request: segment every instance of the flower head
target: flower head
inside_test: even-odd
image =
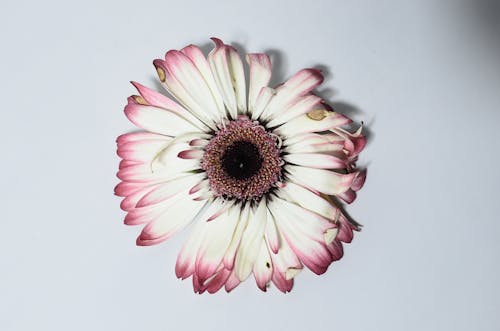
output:
[[[179,51],[173,50],[166,53],[165,59],[156,59],[154,63],[161,83],[176,101],[137,83],[132,82],[139,94],[129,97],[124,111],[130,121],[145,131],[125,134],[117,138],[118,154],[121,158],[118,175],[121,181],[115,188],[115,194],[124,197],[120,207],[127,212],[125,223],[129,225],[144,225],[136,245],[152,245],[165,241],[192,222],[192,230],[178,256],[175,271],[180,279],[192,277],[195,292],[215,292],[224,287],[228,292],[252,275],[260,289],[265,291],[271,282],[281,291],[286,292],[292,289],[294,277],[305,267],[317,274],[323,274],[330,264],[343,256],[342,243],[350,242],[358,226],[349,220],[338,206],[338,199],[351,203],[364,183],[366,172],[355,169],[355,161],[366,143],[360,129],[353,133],[343,128],[352,121],[336,112],[312,92],[324,79],[317,69],[303,69],[282,84],[273,88],[268,86],[271,76],[271,61],[267,54],[246,54],[249,70],[248,91],[243,62],[235,49],[214,37],[215,47],[206,58],[198,46],[190,45]]]

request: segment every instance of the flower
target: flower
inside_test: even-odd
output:
[[[291,291],[295,275],[305,267],[317,274],[323,274],[332,262],[340,259],[344,253],[342,244],[351,242],[354,231],[360,227],[346,217],[339,206],[337,198],[351,204],[364,182],[367,171],[355,169],[355,160],[366,143],[360,127],[354,134],[342,128],[353,121],[336,112],[312,92],[324,79],[317,69],[303,69],[275,88],[268,87],[271,75],[271,62],[268,55],[260,53],[246,54],[249,70],[248,93],[243,62],[235,49],[212,37],[215,47],[206,58],[198,46],[190,45],[180,50],[169,50],[164,59],[158,59],[153,62],[162,85],[177,102],[136,82],[132,82],[139,94],[129,97],[124,111],[129,120],[144,131],[124,134],[117,138],[118,155],[122,158],[117,176],[121,181],[115,188],[116,195],[123,197],[121,208],[126,212],[125,225],[144,225],[136,245],[153,245],[164,241],[191,223],[193,228],[178,256],[175,268],[177,277],[184,279],[192,277],[195,293],[215,292],[224,287],[229,292],[252,274],[259,289],[265,291],[271,282],[282,292]]]

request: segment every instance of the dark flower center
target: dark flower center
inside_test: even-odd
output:
[[[244,179],[249,178],[256,174],[260,169],[263,161],[260,155],[258,148],[252,143],[245,141],[236,141],[227,148],[221,160],[222,162],[222,167],[229,176],[236,179]]]
[[[241,115],[235,120],[226,122],[216,132],[206,147],[201,163],[201,168],[206,171],[211,191],[215,196],[229,199],[246,200],[258,200],[268,193],[276,183],[280,180],[282,163],[280,155],[280,142],[278,137],[267,131],[265,127],[256,121],[252,121],[248,117]]]

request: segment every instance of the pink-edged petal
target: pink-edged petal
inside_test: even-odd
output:
[[[354,231],[360,231],[360,227],[350,222],[344,214],[339,210],[336,218],[339,225],[339,231],[336,238],[338,240],[346,243],[350,243],[353,239]]]
[[[138,189],[126,195],[126,196],[122,201],[120,205],[120,208],[125,211],[129,211],[135,208],[136,207],[138,202],[147,194],[158,186],[158,184],[149,185],[145,185],[141,183],[141,187]]]
[[[205,56],[202,51],[198,46],[193,45],[189,45],[180,50],[192,61],[200,73],[203,77],[211,92],[214,100],[216,104],[219,116],[221,120],[225,117],[225,109],[223,99],[218,89],[213,75],[211,71],[210,66]]]
[[[163,87],[183,105],[185,109],[189,111],[194,116],[211,129],[216,130],[216,125],[214,121],[216,118],[205,110],[203,104],[200,104],[198,100],[190,94],[190,86],[186,87],[180,82],[176,76],[169,71],[169,66],[165,60],[157,59],[153,61],[153,63],[159,75]]]
[[[288,244],[284,241],[281,248],[277,254],[270,254],[271,258],[273,267],[273,271],[272,280],[276,287],[281,291],[285,293],[290,291],[293,286],[293,277],[302,269],[302,265],[295,253],[291,249]],[[288,273],[288,277],[286,277]]]
[[[308,167],[314,168],[325,169],[342,169],[346,168],[346,162],[341,159],[331,155],[310,153],[293,153],[284,156],[284,160],[292,164]]]
[[[311,111],[318,105],[323,101],[320,97],[311,94],[304,96],[298,97],[295,102],[284,109],[280,112],[274,112],[274,117],[267,123],[268,127],[275,127],[283,124],[299,116],[307,113]]]
[[[165,56],[165,64],[168,71],[180,84],[196,103],[204,108],[206,114],[214,121],[220,120],[219,106],[217,103],[212,92],[206,82],[205,78],[191,60],[182,52],[175,50],[169,50]]]
[[[239,220],[239,210],[236,208],[230,208],[227,212],[222,214],[214,220],[208,223],[208,225],[205,229],[205,233],[199,248],[196,259],[195,272],[200,280],[203,282],[215,273],[223,258],[230,244]],[[215,205],[220,204],[219,208],[223,208],[223,203],[216,200],[213,204]]]
[[[281,246],[279,234],[274,218],[274,217],[270,212],[268,208],[266,215],[267,220],[266,224],[265,235],[265,239],[271,251],[275,254],[277,253]]]
[[[287,165],[285,168],[289,175],[289,178],[294,182],[317,192],[321,192],[328,195],[335,195],[340,194],[348,190],[351,186],[356,175],[355,173],[342,174],[323,169],[317,169],[299,166]]]
[[[323,77],[319,71],[315,69],[303,69],[296,74],[286,82],[280,86],[276,88],[276,93],[268,104],[266,108],[261,114],[261,118],[265,120],[270,120],[284,113],[289,107],[297,102],[299,98],[308,94],[316,87],[322,83]]]
[[[283,86],[289,88],[296,94],[300,95],[304,95],[310,92],[324,81],[324,77],[318,69],[311,68],[307,68],[301,70],[298,72],[284,83]]]
[[[343,246],[341,242],[336,240],[329,245],[327,247],[332,257],[333,261],[337,261],[340,260],[343,256]]]
[[[269,208],[275,219],[279,229],[281,223],[285,222],[287,227],[293,228],[296,231],[318,242],[325,242],[325,235],[328,230],[333,230],[337,228],[337,225],[331,220],[313,212],[294,203],[275,197],[269,205]]]
[[[184,159],[198,159],[198,160],[202,158],[204,154],[204,151],[200,150],[196,150],[190,149],[189,150],[185,150],[178,153],[178,157]]]
[[[340,128],[333,129],[332,131],[336,134],[344,138],[345,144],[344,148],[348,152],[350,157],[353,157],[359,154],[363,150],[367,143],[366,138],[362,133],[363,128],[361,125],[356,132],[352,133],[349,132]]]
[[[339,155],[343,154],[344,144],[344,138],[335,134],[328,134],[306,133],[305,134],[297,135],[284,141],[284,151],[288,153],[317,153],[334,154]]]
[[[115,195],[122,197],[125,197],[131,194],[144,187],[143,183],[138,183],[120,182],[121,183],[117,184],[114,190]]]
[[[151,222],[159,217],[176,201],[180,198],[182,192],[180,192],[172,196],[172,200],[168,199],[158,204],[146,206],[138,208],[134,207],[129,209],[127,214],[125,217],[124,223],[128,225],[137,225]],[[149,192],[147,189],[142,192]]]
[[[357,196],[356,192],[351,189],[348,190],[336,196],[348,204],[350,204],[355,200]]]
[[[186,174],[185,176],[170,180],[157,185],[139,200],[136,205],[138,208],[155,204],[159,203],[166,200],[170,198],[179,192],[184,190],[199,182],[204,178],[205,174],[199,173],[201,174]]]
[[[160,134],[156,134],[148,132],[141,131],[139,132],[134,132],[123,134],[118,137],[116,141],[118,146],[124,144],[138,141],[151,140],[159,140],[168,141],[172,140],[172,138]]]
[[[117,149],[117,154],[125,160],[135,161],[139,163],[142,163],[150,161],[156,156],[156,154],[168,145],[170,141],[162,139],[163,140],[157,139],[146,139],[144,140],[138,140],[120,144]]]
[[[233,269],[232,271],[226,282],[225,286],[225,290],[229,293],[230,292],[240,284],[240,280],[239,279],[236,275]]]
[[[169,136],[176,136],[191,132],[197,132],[202,130],[202,129],[176,114],[170,111],[158,107],[143,105],[132,105],[134,104],[125,106],[125,113],[128,119],[137,126],[148,131]]]
[[[253,54],[247,54],[246,60],[249,65],[249,86],[248,105],[248,109],[252,114],[260,92],[263,87],[267,87],[270,80],[271,76],[272,67],[270,58],[267,54],[259,53]]]
[[[273,271],[273,267],[271,258],[266,241],[261,239],[260,244],[255,262],[253,266],[253,274],[257,285],[261,290],[265,292],[272,277]]]
[[[328,229],[326,222],[332,225],[330,229],[336,226],[331,223],[326,221],[322,222],[322,218],[314,217],[314,213],[280,199],[276,199],[269,204],[271,212],[275,217],[277,221],[277,225],[281,233],[301,262],[316,274],[321,274],[325,272],[332,261],[331,255],[326,247],[325,238],[325,234]]]
[[[319,115],[315,114],[311,116],[310,113],[296,117],[290,121],[275,129],[275,133],[279,134],[285,137],[291,137],[305,133],[314,132],[319,132],[342,126],[352,122],[350,119],[338,113],[324,110],[317,110],[323,112]]]
[[[216,38],[210,38],[215,42],[215,47],[208,56],[208,61],[215,79],[216,83],[231,117],[234,119],[238,116],[236,115],[245,113],[247,109],[246,98],[246,91],[244,70],[242,61],[238,53],[234,47],[226,45],[220,40]]]
[[[199,215],[200,215],[197,219],[193,221],[194,227],[189,235],[182,248],[178,255],[175,268],[175,272],[177,277],[183,279],[190,277],[194,273],[197,253],[199,249],[200,245],[205,233],[208,223],[202,220],[210,206],[208,201],[202,210]]]
[[[240,281],[244,281],[251,273],[255,262],[259,253],[260,247],[264,234],[267,221],[267,203],[263,198],[259,203],[255,211],[253,210],[250,211],[250,220],[245,228],[244,233],[235,257],[235,261],[234,270]]]
[[[303,208],[305,208],[316,213],[317,214],[322,216],[327,219],[334,220],[338,210],[331,202],[303,187],[303,186],[296,184],[292,182],[288,182],[285,186],[278,191],[279,196],[291,202],[299,205]]]
[[[206,146],[209,142],[209,140],[205,139],[194,139],[189,142],[189,146],[196,147],[200,147],[202,148]]]
[[[247,225],[250,220],[250,207],[247,203],[244,208],[240,210],[239,221],[234,232],[233,237],[225,255],[223,259],[223,262],[226,268],[233,270],[234,266],[236,253],[240,245],[241,240],[245,229]],[[235,277],[239,280],[237,276]]]
[[[179,199],[171,198],[171,203],[160,216],[146,225],[137,239],[137,245],[144,246],[156,244],[165,240],[166,240],[190,223],[199,212],[203,206],[204,202],[193,201],[186,193],[179,195]]]
[[[271,101],[276,94],[276,90],[272,88],[267,87],[263,87],[260,91],[257,97],[251,113],[251,116],[252,120],[257,120],[268,106]]]
[[[222,268],[213,275],[209,280],[204,282],[203,286],[206,291],[211,294],[215,293],[221,289],[225,284],[231,273],[231,272],[232,271],[222,267]]]
[[[132,84],[137,90],[143,99],[139,104],[150,105],[156,107],[165,109],[176,114],[185,119],[196,126],[204,130],[209,128],[204,124],[196,117],[183,107],[174,101],[162,94],[151,89],[136,82],[131,81]]]
[[[351,184],[351,189],[355,191],[358,191],[363,187],[364,183],[365,183],[367,170],[365,169],[360,171],[359,171],[353,181],[352,186]]]

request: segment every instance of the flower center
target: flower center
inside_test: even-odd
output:
[[[257,173],[261,167],[262,163],[262,159],[260,156],[258,148],[250,142],[246,141],[236,141],[227,148],[221,160],[223,169],[231,177],[237,179],[245,179],[250,177]]]
[[[282,162],[277,137],[269,132],[257,121],[252,122],[247,116],[239,116],[236,120],[228,122],[224,127],[217,131],[205,149],[201,164],[202,169],[206,171],[211,189],[214,195],[230,199],[249,200],[259,199],[271,189],[276,182],[280,179]]]

